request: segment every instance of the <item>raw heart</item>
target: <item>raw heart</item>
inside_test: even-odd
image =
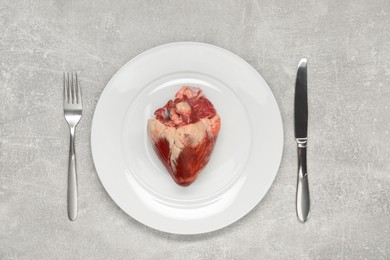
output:
[[[213,105],[204,95],[201,89],[187,86],[184,86],[177,92],[174,100],[169,100],[165,106],[155,111],[155,119],[148,120],[147,129],[148,135],[152,142],[154,150],[176,183],[182,186],[187,186],[194,182],[199,173],[207,164],[213,151],[218,135],[220,128],[220,118]]]

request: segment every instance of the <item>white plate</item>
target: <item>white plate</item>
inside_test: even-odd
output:
[[[282,154],[283,144],[283,130],[280,112],[273,95],[266,83],[256,70],[238,56],[221,48],[202,43],[183,42],[164,45],[148,50],[133,59],[121,68],[107,85],[98,102],[93,119],[91,141],[93,158],[98,175],[103,185],[113,200],[130,216],[149,227],[166,232],[180,234],[195,234],[213,231],[224,227],[236,221],[245,215],[259,203],[270,187],[277,173]],[[183,85],[200,86],[214,105],[221,118],[221,130],[212,156],[209,163],[193,184],[185,188],[178,186],[171,178],[155,154],[148,139],[146,130],[147,120],[153,116],[153,112],[174,97],[175,92]]]

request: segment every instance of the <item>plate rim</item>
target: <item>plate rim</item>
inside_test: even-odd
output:
[[[259,205],[271,188],[279,172],[284,152],[284,127],[279,105],[271,89],[268,84],[259,72],[248,62],[238,55],[224,48],[215,45],[202,42],[190,41],[179,41],[159,45],[145,50],[133,57],[118,69],[105,86],[100,94],[93,113],[90,136],[90,140],[92,159],[95,170],[100,182],[112,201],[127,215],[141,224],[147,227],[164,233],[182,235],[197,235],[209,233],[222,229],[231,225],[243,218]],[[265,86],[271,94],[270,96],[276,106],[277,120],[280,124],[280,146],[277,150],[279,151],[277,163],[277,168],[270,184],[264,191],[264,193],[256,204],[250,207],[248,211],[240,217],[224,225],[204,231],[196,232],[173,232],[154,227],[148,224],[128,213],[111,195],[107,186],[102,180],[101,174],[99,174],[96,164],[96,155],[94,155],[93,141],[94,137],[93,131],[96,120],[96,112],[103,95],[111,89],[115,80],[128,65],[140,59],[144,56],[159,49],[163,49],[174,45],[190,45],[203,46],[209,48],[217,49],[225,53],[230,56],[232,56],[240,61],[249,69],[257,75],[265,84]]]

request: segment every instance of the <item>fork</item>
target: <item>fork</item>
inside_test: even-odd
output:
[[[77,74],[73,75],[73,73],[63,73],[63,98],[64,116],[69,126],[70,130],[70,148],[69,153],[68,176],[67,201],[67,205],[68,217],[72,221],[76,220],[77,216],[77,192],[77,176],[76,165],[75,142],[75,129],[77,125],[81,118],[82,112],[82,106],[81,89],[79,85]]]

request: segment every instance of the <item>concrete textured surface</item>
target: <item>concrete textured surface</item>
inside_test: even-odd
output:
[[[1,0],[0,6],[0,259],[390,259],[390,6],[390,1],[346,0],[311,1],[263,0],[190,1],[186,0],[81,1],[26,1]],[[233,225],[219,231],[195,236],[182,236],[163,233],[147,228],[122,212],[108,196],[97,177],[91,157],[90,130],[93,113],[100,94],[109,80],[118,69],[137,54],[157,45],[177,41],[196,41],[209,43],[228,49],[248,61],[267,81],[279,104],[283,119],[285,135],[284,153],[280,169],[272,188],[260,204],[248,215]],[[296,151],[293,130],[293,98],[296,67],[301,56],[309,58],[309,103],[310,115],[308,156],[312,202],[311,219],[305,224],[299,223],[295,215]],[[68,143],[68,128],[63,118],[61,85],[62,71],[78,71],[83,85],[84,114],[78,129],[76,146],[78,155],[79,187],[79,219],[74,223],[68,221],[66,213],[66,190]]]

